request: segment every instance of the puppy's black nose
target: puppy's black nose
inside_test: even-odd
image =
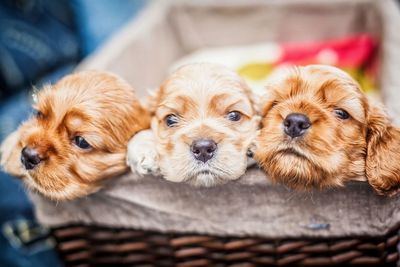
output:
[[[309,119],[306,115],[298,113],[293,113],[288,115],[285,119],[283,123],[284,125],[284,132],[289,136],[293,138],[301,136],[311,127],[311,123]]]
[[[191,146],[191,150],[195,158],[205,163],[213,157],[217,148],[217,144],[213,140],[207,139],[201,139],[193,142]]]
[[[21,156],[21,161],[27,170],[31,170],[32,169],[41,162],[41,159],[39,153],[35,149],[27,147],[25,147],[22,149]]]

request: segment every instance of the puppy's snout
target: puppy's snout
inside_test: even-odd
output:
[[[208,139],[201,139],[193,142],[191,146],[191,150],[195,158],[205,163],[213,157],[217,148],[217,145],[215,141]]]
[[[31,170],[32,169],[39,164],[42,160],[37,150],[32,148],[26,147],[25,146],[22,150],[21,155],[21,161],[27,170]]]
[[[311,127],[311,123],[309,119],[306,115],[298,113],[293,113],[288,115],[285,119],[283,123],[284,125],[284,133],[293,138],[301,136]]]

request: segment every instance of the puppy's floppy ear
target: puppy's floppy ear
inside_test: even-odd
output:
[[[368,120],[367,147],[366,170],[366,176],[368,181],[379,194],[388,195],[390,196],[396,194],[400,189],[400,129],[394,127],[390,122],[380,107],[373,106],[369,108]]]
[[[21,163],[20,159],[21,155],[22,147],[20,143],[20,132],[21,131],[17,130],[10,134],[3,142],[0,147],[0,164],[4,171],[14,176],[24,178],[24,169]]]

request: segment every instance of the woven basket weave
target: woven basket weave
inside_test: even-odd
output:
[[[293,239],[273,240],[264,238],[222,237],[193,234],[165,234],[154,232],[81,225],[72,225],[53,229],[52,233],[57,241],[57,248],[66,266],[82,267],[103,266],[239,266],[287,266],[292,265],[307,266],[395,266],[400,256],[397,248],[399,241],[399,228],[392,231],[387,236],[377,237],[329,239]]]

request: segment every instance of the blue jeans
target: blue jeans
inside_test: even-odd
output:
[[[1,172],[0,173],[0,209],[0,266],[9,267],[57,267],[63,265],[54,249],[55,242],[49,234],[48,230],[35,222],[32,210],[32,205],[26,195],[20,181]]]

